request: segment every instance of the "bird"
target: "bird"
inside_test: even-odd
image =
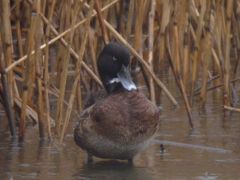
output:
[[[74,137],[75,143],[88,153],[88,162],[93,162],[93,156],[108,159],[128,160],[128,162],[133,162],[134,156],[147,147],[155,136],[159,126],[159,119],[160,113],[158,107],[154,104],[141,92],[137,88],[131,77],[130,70],[130,53],[125,46],[118,42],[109,42],[103,49],[98,58],[97,62],[98,72],[107,95],[100,98],[91,106],[81,114],[78,122],[74,129]]]

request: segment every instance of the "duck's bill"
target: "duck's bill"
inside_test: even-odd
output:
[[[132,81],[130,73],[129,66],[127,67],[126,68],[123,64],[122,67],[120,71],[117,75],[120,82],[124,88],[130,91],[132,90],[136,90],[137,89],[135,83]]]

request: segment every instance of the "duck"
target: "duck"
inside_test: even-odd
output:
[[[159,127],[159,116],[160,116],[158,107],[154,104],[141,92],[137,88],[131,77],[130,70],[130,53],[125,46],[118,42],[111,42],[105,46],[99,56],[97,62],[98,72],[107,95],[99,99],[91,106],[84,110],[80,117],[79,121],[74,129],[74,139],[76,144],[88,153],[88,161],[92,162],[94,156],[106,159],[115,159],[133,161],[134,156],[136,155],[148,146],[153,138],[154,138]]]

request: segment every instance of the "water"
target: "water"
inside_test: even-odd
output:
[[[133,164],[129,164],[125,161],[104,160],[99,158],[94,158],[93,164],[87,164],[87,154],[74,144],[73,137],[73,127],[76,120],[72,121],[63,145],[54,145],[48,142],[40,142],[38,139],[38,127],[27,126],[25,136],[25,144],[20,144],[10,138],[8,130],[4,124],[7,120],[2,118],[5,116],[0,112],[1,123],[0,128],[0,179],[78,179],[82,180],[89,179],[99,180],[110,179],[118,180],[122,179],[131,180],[135,179],[140,180],[175,179],[179,180],[184,179],[208,180],[217,179],[240,179],[240,113],[223,113],[222,105],[221,92],[210,92],[206,106],[205,111],[199,111],[196,101],[193,111],[195,129],[191,130],[189,126],[187,116],[184,107],[174,109],[169,101],[164,97],[161,104],[163,108],[161,115],[161,124],[158,135],[151,145],[151,146],[136,156]],[[161,150],[160,144],[163,144],[165,150]],[[180,104],[184,103],[179,100]]]

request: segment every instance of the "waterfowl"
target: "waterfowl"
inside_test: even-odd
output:
[[[131,161],[136,154],[142,150],[148,145],[158,129],[159,121],[159,109],[149,100],[145,96],[145,95],[137,90],[136,86],[132,80],[130,74],[130,54],[127,48],[121,44],[116,42],[111,42],[104,47],[98,58],[98,71],[104,86],[107,93],[107,97],[97,101],[81,116],[79,121],[74,130],[74,139],[77,145],[88,152],[88,156],[89,160],[92,160],[92,155],[103,158],[128,160]]]

